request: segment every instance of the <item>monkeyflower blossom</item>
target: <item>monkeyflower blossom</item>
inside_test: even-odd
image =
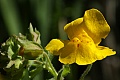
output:
[[[110,28],[104,17],[100,11],[96,9],[89,9],[91,10],[86,10],[84,16],[81,18],[79,18],[64,26],[64,29],[68,36],[69,40],[53,39],[49,42],[45,48],[53,54],[55,55],[59,55],[59,61],[64,64],[68,64],[77,63],[79,65],[86,65],[94,63],[97,60],[101,60],[108,56],[110,56],[116,54],[116,52],[111,49],[107,48],[109,47],[99,46],[101,39],[105,39],[109,32],[110,32]]]

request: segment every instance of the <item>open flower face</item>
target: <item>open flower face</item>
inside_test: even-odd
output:
[[[55,55],[59,55],[59,60],[61,63],[68,64],[77,63],[79,65],[85,65],[90,64],[96,61],[97,60],[101,60],[107,56],[114,55],[116,52],[111,49],[107,48],[109,47],[99,46],[99,42],[100,43],[102,38],[106,38],[106,37],[110,31],[110,28],[101,12],[96,9],[92,9],[85,11],[84,17],[80,18],[79,18],[66,25],[65,25],[64,29],[68,36],[69,40],[63,40],[55,39],[51,40],[45,48]]]

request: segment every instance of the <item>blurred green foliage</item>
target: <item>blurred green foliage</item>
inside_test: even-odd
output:
[[[35,27],[40,31],[41,35],[42,46],[44,46],[53,38],[60,38],[65,39],[67,38],[66,34],[63,30],[64,25],[69,22],[79,17],[82,17],[85,10],[91,8],[95,8],[99,9],[105,16],[105,11],[107,11],[106,7],[108,2],[112,1],[110,0],[68,0],[0,0],[0,44],[1,44],[6,41],[6,39],[10,36],[14,34],[18,35],[19,32],[24,33],[28,31],[29,24],[32,23],[33,27]],[[113,68],[113,64],[107,65],[107,67],[111,65],[112,65],[112,67],[113,71],[111,74],[107,75],[103,74],[104,70],[105,71],[102,64],[98,61],[93,67],[92,71],[90,73],[86,79],[87,80],[112,80],[114,79],[111,75],[117,76],[117,77],[115,77],[116,80],[120,80],[119,79],[118,75],[120,74],[118,71],[120,70],[119,65],[117,65],[119,67],[114,67]],[[86,67],[87,66],[79,66],[75,64],[74,64],[70,66],[72,71],[66,78],[66,80],[78,80],[79,77]],[[59,57],[54,57],[52,62],[53,64],[56,68],[58,71],[61,67],[61,65],[57,59]],[[41,77],[44,79],[44,76],[48,74],[48,72],[47,71],[43,71],[38,75],[36,76],[34,80],[39,80],[40,76]],[[114,56],[113,58],[114,60],[119,62],[120,60],[118,59],[114,59]],[[115,74],[114,70],[118,70],[116,74]],[[110,73],[111,69],[110,70],[105,73]],[[114,26],[115,25],[110,23],[108,19],[108,21],[109,23]],[[120,39],[116,39],[119,41]],[[114,29],[114,27],[111,28]],[[110,7],[110,9],[109,12],[111,9]],[[26,77],[25,80],[27,79]],[[111,0],[113,1],[115,0]],[[111,6],[113,6],[112,4]],[[118,48],[117,50],[119,50]],[[26,72],[27,74],[27,71]],[[110,77],[107,77],[108,76]]]
[[[82,16],[82,12],[83,13],[85,8],[83,8],[84,1],[80,1],[80,0],[73,1],[74,3],[73,5],[71,1],[53,0],[11,0],[13,1],[5,0],[0,0],[0,6],[1,4],[0,10],[1,16],[0,14],[1,20],[1,36],[4,35],[5,39],[8,35],[17,34],[20,32],[22,33],[23,32],[27,31],[27,29],[29,25],[30,21],[33,25],[33,26],[38,28],[41,33],[42,45],[45,46],[51,38],[59,38],[59,35],[62,35],[61,37],[66,38],[67,38],[64,32],[63,36],[62,34],[63,33],[59,33],[59,29],[63,29],[63,27],[67,22],[68,18],[70,21]],[[4,40],[0,39],[0,43],[1,42]],[[62,24],[62,26],[58,25],[61,24]],[[6,31],[3,31],[4,30]]]

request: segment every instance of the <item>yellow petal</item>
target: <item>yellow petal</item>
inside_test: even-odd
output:
[[[97,50],[96,54],[98,60],[102,60],[104,58],[108,56],[115,55],[117,53],[111,49],[109,49],[108,47],[100,46],[99,46],[97,47],[98,51]]]
[[[60,62],[61,62],[65,64],[71,64],[75,62],[80,65],[86,65],[94,62],[96,59],[95,53],[97,49],[96,48],[96,44],[95,46],[93,39],[92,41],[91,37],[90,37],[85,33],[87,32],[82,31],[84,32],[81,32],[85,34],[80,34],[76,37],[72,39],[67,43],[69,44],[64,45],[64,47],[59,50],[60,57],[59,58]]]
[[[58,53],[60,54],[59,59],[60,62],[65,64],[69,64],[76,63],[79,65],[86,65],[94,63],[96,60],[101,60],[108,56],[113,55],[117,52],[113,51],[110,49],[106,47],[102,46],[97,46],[96,48],[96,45],[92,39],[86,34],[82,35],[84,34],[80,35],[79,36],[74,38],[65,44],[64,43],[64,47],[59,50]]]
[[[59,58],[60,62],[64,63],[65,64],[71,64],[75,62],[80,65],[85,65],[91,63],[95,61],[94,58],[95,57],[97,56],[93,56],[96,54],[94,54],[96,50],[96,46],[93,41],[90,37],[84,34],[85,35],[80,35],[78,36],[79,38],[76,37],[69,41],[68,44],[67,44],[62,48],[59,50],[60,57]]]
[[[108,34],[110,30],[110,28],[104,17],[101,12],[96,9],[92,9],[85,11],[84,18],[83,16],[84,21],[83,21],[86,26],[84,28],[86,32],[87,32],[90,37],[92,37],[92,38],[96,44],[99,44],[101,40],[101,38],[105,38]]]
[[[75,38],[77,39],[74,38],[74,40],[69,41],[64,47],[59,50],[59,55],[60,53],[59,60],[60,62],[66,64],[70,64],[75,63],[76,51],[77,47],[76,46],[77,43],[75,42],[79,39]]]
[[[63,46],[64,48],[64,44],[61,40],[57,39],[52,39],[47,45],[45,48],[47,50],[51,52],[49,53],[53,53],[55,55],[59,55],[58,52],[58,50],[62,48]]]
[[[76,63],[79,65],[85,65],[94,63],[96,60],[101,60],[107,57],[108,56],[110,56],[116,54],[116,52],[115,51],[111,51],[113,50],[103,46],[98,46],[96,49],[95,47],[91,45],[90,47],[89,43],[86,47],[82,47],[85,49],[83,51],[80,47],[77,51],[76,58]]]
[[[79,65],[85,65],[90,64],[96,61],[97,59],[96,60],[96,55],[95,55],[97,48],[96,50],[96,45],[95,45],[93,40],[91,39],[86,35],[85,35],[81,38],[83,38],[79,44],[79,46],[77,50],[76,51],[76,63]]]
[[[67,34],[70,40],[71,39],[72,39],[77,36],[81,33],[81,26],[80,26],[83,21],[83,18],[79,18],[75,20],[70,23],[68,23],[68,24],[64,26],[64,29]]]

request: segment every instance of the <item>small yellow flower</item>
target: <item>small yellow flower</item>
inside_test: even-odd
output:
[[[92,9],[85,11],[84,17],[80,18],[79,18],[66,25],[65,25],[64,29],[68,36],[70,40],[66,40],[52,39],[45,48],[55,55],[59,55],[59,60],[61,63],[68,64],[77,63],[79,65],[85,65],[90,64],[96,61],[97,60],[101,60],[107,56],[113,55],[117,53],[111,49],[107,48],[109,47],[99,46],[99,42],[100,43],[102,38],[106,38],[106,37],[110,31],[110,28],[101,12],[96,9]]]

